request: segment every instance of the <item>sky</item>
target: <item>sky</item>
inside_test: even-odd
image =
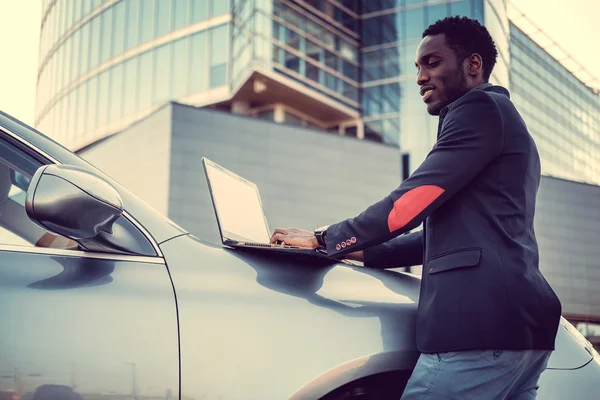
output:
[[[41,0],[0,0],[0,50],[2,55],[0,61],[0,110],[13,116],[28,124],[33,125],[34,120],[39,44],[39,39],[41,19]]]
[[[41,0],[0,0],[0,48],[2,52],[2,59],[0,63],[0,110],[10,114],[28,124],[33,125],[34,121],[41,14]],[[557,43],[565,49],[595,76],[600,79],[600,56],[598,40],[600,36],[600,25],[597,19],[600,9],[600,0],[511,0],[519,8]]]

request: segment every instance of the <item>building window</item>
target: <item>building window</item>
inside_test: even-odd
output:
[[[171,60],[170,53],[171,44],[166,44],[154,51],[156,69],[156,73],[154,75],[154,82],[153,104],[158,105],[163,104],[169,100],[170,92],[170,74]]]
[[[286,111],[285,116],[285,124],[287,125],[298,126],[302,126],[303,122],[301,118],[297,116]]]
[[[471,17],[472,15],[471,1],[469,0],[462,0],[462,1],[450,3],[451,11],[451,15],[454,16],[458,15],[460,16],[464,16]]]
[[[112,48],[111,58],[115,56],[123,53],[125,44],[124,36],[126,27],[125,18],[126,6],[126,2],[120,2],[114,6],[114,37],[115,39]]]
[[[259,119],[271,121],[274,121],[274,110],[271,109],[262,111],[256,113],[256,115]]]
[[[207,47],[206,43],[207,41],[207,35],[205,31],[194,34],[191,39],[190,60],[190,68],[189,85],[190,85],[188,93],[195,93],[207,89],[206,71]]]
[[[110,79],[109,71],[105,71],[99,76],[98,97],[98,114],[97,125],[100,127],[106,125],[108,118],[109,101]]]
[[[173,7],[172,11],[173,19],[173,25],[174,29],[178,29],[188,25],[189,21],[188,4],[188,0],[173,0]]]
[[[299,73],[300,71],[300,58],[291,53],[287,52],[285,52],[285,67],[295,72]]]
[[[406,37],[409,39],[417,38],[421,38],[422,34],[425,29],[424,8],[420,7],[422,8],[418,8],[406,11],[405,18],[406,16]]]
[[[210,0],[210,16],[216,16],[228,13],[230,10],[230,0]]]
[[[139,97],[139,109],[143,110],[147,108],[151,105],[152,99],[152,85],[154,73],[153,52],[149,51],[140,56],[140,76]]]
[[[99,62],[100,64],[107,60],[111,57],[111,52],[113,32],[113,10],[114,9],[110,8],[101,14],[101,26],[102,24],[101,32],[102,42],[100,48],[100,58]]]
[[[98,44],[101,44],[103,40],[100,33],[101,31],[101,24],[100,17],[97,16],[90,22],[91,26],[91,33],[90,48],[97,49],[90,52],[90,69],[94,68],[98,65],[100,52],[98,50]]]
[[[140,13],[139,0],[130,0],[127,2],[126,29],[126,49],[132,48],[138,45],[139,41],[139,27]]]
[[[123,114],[128,115],[132,114],[138,110],[138,105],[137,103],[138,99],[139,71],[138,67],[139,63],[139,57],[134,57],[124,63],[123,94],[124,92]]]
[[[306,65],[306,75],[308,79],[310,79],[315,82],[323,84],[322,83],[322,70],[316,66],[312,64],[307,62]]]
[[[123,93],[123,74],[124,64],[119,64],[121,65],[117,65],[111,69],[111,76],[110,83],[111,87],[110,94],[110,98],[109,121],[114,121],[119,119],[122,117],[123,105],[122,107]]]
[[[164,35],[172,30],[171,25],[171,21],[172,19],[170,14],[171,10],[171,5],[169,0],[156,0],[155,4],[156,24],[156,37]]]
[[[172,98],[176,99],[186,94],[187,83],[188,51],[188,38],[182,38],[172,44],[173,48],[172,67]]]
[[[141,16],[141,38],[140,42],[143,43],[153,39],[155,32],[155,18],[154,2],[148,0],[141,2],[142,9]]]
[[[85,131],[91,131],[95,129],[97,121],[98,91],[98,79],[99,78],[95,77],[90,80],[88,88],[87,99],[86,125]]]
[[[228,54],[228,45],[227,26],[223,25],[216,28],[211,31],[210,72],[210,86],[211,88],[225,85],[226,81],[226,66]]]
[[[448,4],[439,4],[441,5],[429,6],[427,9],[427,22],[428,26],[448,16],[449,14],[449,9]]]
[[[353,125],[354,126],[348,126],[344,128],[344,136],[355,137],[356,139],[358,131],[357,130],[357,126]]]
[[[208,0],[192,0],[191,6],[192,10],[192,23],[198,22],[204,20],[208,18]]]

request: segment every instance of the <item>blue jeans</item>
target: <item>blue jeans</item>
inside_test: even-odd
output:
[[[536,398],[539,377],[546,367],[552,351],[540,350],[510,351],[501,350],[480,350],[425,354],[421,355],[405,389],[402,400],[447,399],[466,400],[470,399],[495,400],[507,399],[514,400],[530,400]]]

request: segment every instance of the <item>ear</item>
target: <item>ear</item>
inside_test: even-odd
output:
[[[475,77],[480,74],[483,74],[483,61],[481,56],[477,53],[473,53],[468,60],[468,73],[471,77]]]

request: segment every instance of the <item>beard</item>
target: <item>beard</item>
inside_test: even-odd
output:
[[[446,78],[442,79],[443,89],[439,95],[438,100],[427,105],[427,112],[431,115],[439,115],[441,110],[446,106],[459,98],[468,92],[466,76],[462,72],[462,68],[458,68],[457,73]]]

